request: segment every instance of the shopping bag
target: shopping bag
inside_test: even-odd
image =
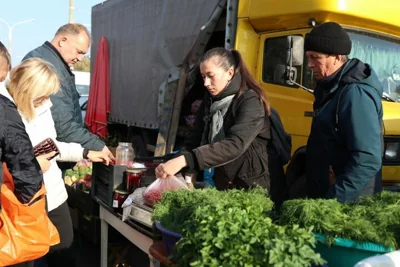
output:
[[[189,190],[189,189],[185,183],[185,182],[174,176],[170,176],[166,178],[157,178],[152,184],[151,183],[143,193],[143,197],[144,199],[146,204],[152,207],[153,206],[161,199],[162,195],[162,193],[166,191],[184,189]]]
[[[7,266],[37,259],[48,253],[50,247],[59,243],[60,241],[59,235],[57,230],[48,217],[45,207],[46,198],[45,197],[46,191],[44,185],[35,195],[29,204],[21,204],[14,194],[14,185],[12,177],[7,168],[6,164],[3,164],[4,182],[1,186],[1,200],[2,210],[0,214],[0,266]]]

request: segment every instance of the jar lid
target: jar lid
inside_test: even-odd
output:
[[[121,146],[132,146],[132,143],[126,142],[119,142],[118,145]]]
[[[141,173],[144,171],[142,170],[136,170],[130,169],[126,169],[126,172],[131,173]]]
[[[115,194],[116,193],[124,195],[130,194],[126,191],[122,190],[115,190]]]

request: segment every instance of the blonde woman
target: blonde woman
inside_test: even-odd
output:
[[[71,219],[67,202],[67,194],[61,171],[55,161],[77,161],[87,158],[93,161],[109,163],[109,157],[105,152],[97,151],[89,151],[81,147],[81,144],[58,142],[54,123],[50,109],[52,105],[49,97],[57,92],[60,87],[58,78],[51,64],[39,58],[31,58],[23,62],[12,70],[10,74],[10,80],[7,88],[11,98],[15,103],[21,116],[32,144],[34,146],[47,138],[53,139],[58,147],[61,155],[56,158],[49,160],[45,158],[37,158],[42,168],[44,181],[47,192],[47,198],[48,214],[50,219],[59,231],[61,243],[51,248],[49,253],[46,257],[49,266],[59,266],[61,262],[70,266],[75,266],[73,255],[66,250],[73,243],[73,232]]]

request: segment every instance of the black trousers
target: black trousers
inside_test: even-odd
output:
[[[49,253],[45,256],[47,263],[48,267],[56,267],[65,266],[72,267],[76,266],[75,254],[72,250],[71,246],[74,238],[72,222],[67,202],[64,202],[63,204],[48,213],[49,218],[57,229],[60,236],[60,243],[50,248]]]

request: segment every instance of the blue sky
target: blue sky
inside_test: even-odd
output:
[[[12,55],[13,65],[18,64],[27,53],[31,50],[42,44],[46,41],[50,41],[59,27],[68,22],[69,16],[69,0],[1,0],[1,7],[0,18],[8,22],[11,26],[18,22],[34,18],[35,21],[28,23],[15,26],[12,32]],[[104,1],[98,0],[74,0],[75,9],[74,16],[74,22],[85,24],[90,30],[91,18],[91,7]],[[8,28],[4,22],[0,22],[0,39],[8,48]]]

